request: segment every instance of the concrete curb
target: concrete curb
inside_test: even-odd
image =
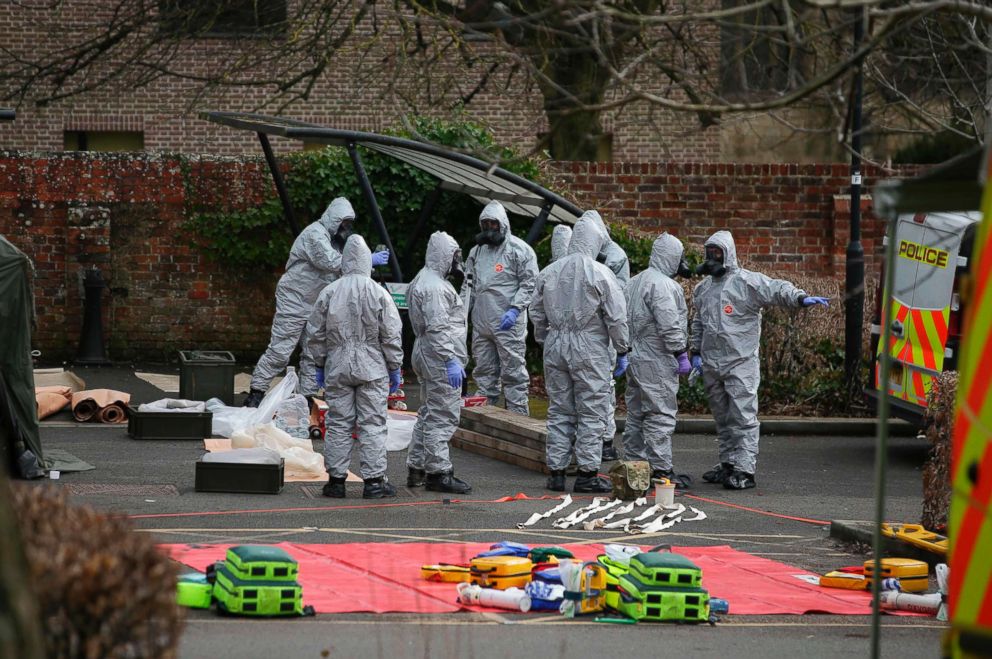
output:
[[[846,542],[858,542],[871,546],[873,542],[873,522],[853,520],[833,520],[830,524],[829,537]],[[883,536],[882,541],[883,555],[887,557],[894,556],[904,558],[910,558],[927,562],[931,568],[940,563],[946,562],[946,558],[894,538]]]
[[[803,436],[818,435],[853,436],[874,437],[877,433],[877,419],[837,418],[780,417],[760,419],[760,430],[762,434],[773,435],[799,435]],[[716,434],[715,423],[711,417],[679,417],[676,422],[675,432],[685,434]],[[916,427],[902,420],[890,420],[889,431],[892,436],[907,437],[915,437],[919,431]],[[617,416],[616,420],[618,432],[623,432],[625,418]]]

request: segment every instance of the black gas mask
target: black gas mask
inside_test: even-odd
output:
[[[500,224],[498,220],[489,219],[485,219],[480,222],[481,230],[476,236],[476,242],[480,245],[499,245],[503,240]]]
[[[673,279],[675,277],[690,278],[693,274],[693,269],[689,265],[684,256],[680,260],[676,270],[672,275]]]
[[[454,252],[449,270],[446,277],[456,286],[456,288],[461,286],[465,277],[464,267],[460,248]]]
[[[353,233],[353,226],[354,220],[349,218],[341,221],[336,232],[332,237],[332,244],[340,250],[342,251],[347,240]]]
[[[724,264],[724,254],[722,249],[714,245],[707,245],[705,249],[705,260],[697,266],[696,273],[700,275],[710,275],[716,278],[723,276],[727,270]]]

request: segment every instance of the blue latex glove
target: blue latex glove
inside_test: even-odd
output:
[[[695,355],[691,357],[691,368],[701,375],[702,373],[702,360],[700,355]]]
[[[454,389],[461,389],[465,374],[464,368],[457,359],[451,359],[446,364],[446,372],[449,385]]]
[[[504,314],[498,329],[504,331],[511,329],[515,324],[521,311],[514,307],[510,307]]]
[[[387,249],[382,251],[373,253],[372,256],[372,266],[375,267],[384,265],[388,264],[390,252]]]
[[[396,369],[389,372],[389,393],[392,394],[396,392],[399,388],[401,383],[401,373],[400,369]]]
[[[325,375],[324,368],[318,367],[316,370],[316,378],[317,388],[320,389],[324,388],[325,384]]]
[[[821,305],[829,308],[829,298],[810,296],[804,298],[802,302],[803,306],[808,307],[815,305]]]
[[[627,369],[629,365],[629,358],[625,355],[618,355],[616,366],[614,373],[614,377],[619,377],[623,376]]]
[[[687,353],[683,352],[677,358],[678,362],[677,373],[679,375],[688,375],[692,368]]]

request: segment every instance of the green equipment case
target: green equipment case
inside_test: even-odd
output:
[[[298,574],[298,566],[297,561],[280,547],[261,545],[240,545],[229,548],[226,553],[226,560],[224,565],[234,577],[241,580],[280,581],[296,581]]]
[[[227,613],[254,616],[299,616],[305,614],[302,602],[302,586],[296,581],[284,581],[246,580],[238,578],[226,565],[217,569],[213,593],[216,600],[219,611]]]
[[[665,587],[646,584],[635,577],[631,572],[619,578],[619,594],[618,611],[631,618],[640,621],[667,621],[699,623],[709,621],[709,593],[700,587]]]
[[[619,594],[619,578],[629,572],[629,565],[613,560],[604,554],[597,557],[597,561],[605,568],[607,589],[606,596],[606,606],[614,610],[618,610],[620,597]]]
[[[177,603],[182,606],[193,608],[207,609],[211,606],[212,600],[213,586],[209,583],[205,574],[199,573],[188,573],[179,575],[177,582]]]
[[[629,575],[637,579],[644,584],[672,588],[700,588],[702,578],[701,569],[687,558],[678,554],[663,552],[644,552],[630,558]]]

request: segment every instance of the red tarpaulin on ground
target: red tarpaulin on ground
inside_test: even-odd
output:
[[[489,548],[487,543],[412,543],[278,544],[299,562],[305,604],[313,605],[317,613],[385,612],[440,613],[462,610],[490,610],[463,606],[456,601],[455,584],[431,582],[420,579],[420,565],[438,563],[467,564],[472,557]],[[673,551],[689,558],[703,570],[703,585],[713,596],[729,600],[732,615],[752,615],[822,613],[853,615],[870,614],[870,593],[822,588],[799,578],[812,574],[801,569],[723,546],[674,547]],[[167,544],[161,546],[176,560],[201,572],[213,562],[223,560],[228,545],[203,545]],[[592,560],[604,550],[601,544],[563,545],[581,559]]]

